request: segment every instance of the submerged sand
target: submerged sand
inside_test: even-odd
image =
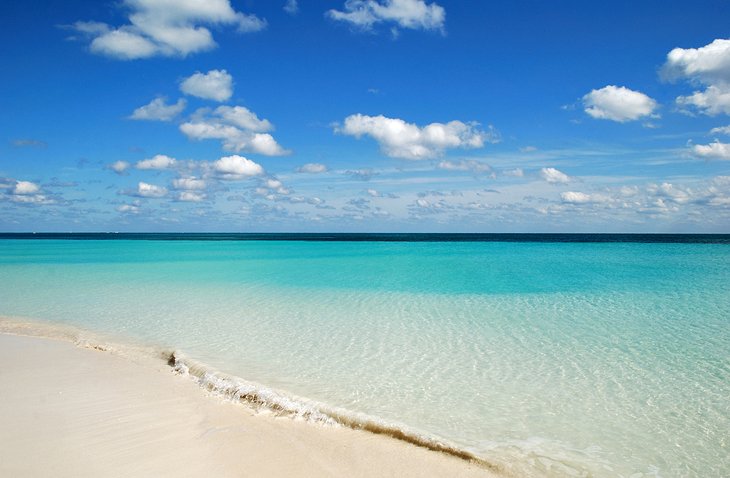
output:
[[[0,476],[27,477],[167,477],[278,477],[427,477],[431,476],[470,477],[500,476],[478,464],[415,446],[389,437],[343,427],[335,427],[264,414],[206,393],[190,379],[173,373],[164,362],[151,359],[122,357],[105,351],[76,347],[73,343],[52,339],[0,334],[0,442]]]

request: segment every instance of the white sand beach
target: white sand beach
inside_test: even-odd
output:
[[[190,379],[176,374],[161,360],[123,357],[107,351],[78,347],[67,341],[0,333],[0,449],[0,476],[27,477],[195,477],[202,476],[229,477],[379,477],[426,477],[430,476],[475,477],[501,476],[481,465],[412,445],[389,437],[343,427],[332,427],[259,413],[242,404],[232,403],[207,393]]]

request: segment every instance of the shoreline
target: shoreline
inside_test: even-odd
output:
[[[0,471],[15,476],[38,476],[53,468],[55,476],[144,476],[148,474],[195,476],[212,472],[217,476],[452,476],[476,477],[507,476],[494,467],[445,450],[436,451],[395,434],[364,428],[332,426],[265,413],[205,390],[199,383],[173,371],[163,356],[125,355],[117,350],[76,337],[71,327],[49,325],[46,334],[34,332],[31,321],[23,323],[4,320],[0,329],[0,359],[5,364],[0,373],[0,396],[4,397],[0,413]]]

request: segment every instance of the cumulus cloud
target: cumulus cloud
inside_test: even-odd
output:
[[[213,169],[224,179],[232,180],[243,179],[264,174],[264,170],[262,166],[255,162],[239,155],[224,156],[212,163]]]
[[[365,135],[370,136],[378,142],[383,153],[390,157],[413,160],[430,159],[439,157],[448,149],[460,148],[467,149],[479,148],[483,147],[485,142],[495,142],[499,140],[497,135],[493,130],[485,131],[479,129],[479,124],[475,122],[466,123],[459,121],[452,121],[448,123],[432,123],[423,127],[395,118],[389,118],[381,115],[377,116],[370,116],[359,114],[347,116],[343,125],[336,127],[335,132],[360,138]]]
[[[117,205],[116,210],[119,212],[125,214],[139,214],[140,210],[140,209],[139,205],[133,204],[122,204],[118,206]]]
[[[565,183],[570,182],[570,177],[564,173],[552,167],[542,168],[540,171],[540,177],[547,182],[552,184]]]
[[[700,48],[675,48],[668,53],[666,62],[661,71],[663,77],[669,81],[686,78],[696,78],[708,83],[719,81],[727,81],[730,77],[730,39],[716,39],[711,43]]]
[[[591,195],[581,192],[568,191],[561,193],[561,198],[563,202],[567,203],[576,204],[580,204],[592,202],[592,198]]]
[[[677,105],[684,107],[695,108],[705,114],[711,116],[715,116],[722,113],[726,114],[730,114],[730,85],[724,84],[718,85],[710,85],[703,91],[696,91],[692,94],[687,96],[680,96],[676,98]]]
[[[282,195],[288,195],[291,191],[287,188],[284,185],[281,181],[273,177],[269,177],[261,181],[261,187],[257,189],[256,193],[269,199],[277,199],[272,193],[276,193]]]
[[[94,53],[124,60],[147,58],[155,56],[173,56],[182,57],[214,48],[216,44],[210,30],[204,26],[235,26],[240,33],[258,31],[266,27],[266,22],[256,16],[235,11],[231,6],[229,0],[123,0],[122,4],[129,12],[129,23],[116,27],[98,22],[76,22],[70,27],[90,39],[90,50]]]
[[[212,111],[205,108],[198,110],[189,121],[180,125],[180,130],[189,138],[194,140],[213,139],[218,139],[222,141],[223,148],[227,151],[238,152],[244,151],[271,156],[279,156],[291,153],[279,145],[270,133],[266,133],[273,130],[273,125],[266,119],[260,120],[256,114],[241,106],[221,106]]]
[[[653,196],[665,199],[680,204],[688,203],[692,198],[692,194],[690,192],[685,190],[670,183],[665,182],[660,185],[650,184],[647,187],[647,192]]]
[[[707,89],[685,96],[679,96],[676,100],[678,105],[695,109],[707,115],[730,114],[730,39],[716,39],[711,43],[699,48],[675,48],[668,53],[666,62],[661,71],[661,75],[665,80],[672,81],[683,79],[693,84],[705,85]]]
[[[369,30],[376,24],[383,23],[389,23],[401,28],[427,30],[443,30],[444,26],[446,13],[443,7],[434,2],[428,3],[423,0],[347,0],[342,11],[333,9],[327,12],[327,16],[334,20],[346,22],[358,28]]]
[[[206,199],[208,197],[205,193],[193,191],[182,191],[178,193],[176,198],[178,201],[189,202],[200,202]]]
[[[12,194],[19,195],[29,195],[38,193],[40,191],[40,187],[35,183],[28,181],[17,181],[13,189]]]
[[[319,163],[306,163],[295,170],[299,173],[318,174],[323,173],[329,171],[326,165]]]
[[[204,190],[207,185],[205,180],[193,177],[183,177],[181,178],[177,178],[173,180],[173,188],[180,190]]]
[[[220,102],[226,101],[231,98],[233,91],[233,77],[225,70],[211,70],[206,73],[197,72],[181,82],[180,89],[185,94],[205,99],[208,99]]]
[[[730,144],[716,141],[707,145],[695,145],[692,147],[692,151],[695,156],[702,158],[711,159],[730,160]]]
[[[170,157],[166,155],[158,154],[153,157],[148,159],[142,160],[136,163],[135,168],[143,170],[160,170],[169,169],[175,166],[177,162],[175,158]]]
[[[129,167],[130,167],[130,163],[120,160],[109,165],[108,168],[121,175],[124,174]]]
[[[636,120],[652,115],[657,107],[656,101],[643,93],[629,89],[625,87],[618,87],[613,85],[609,85],[597,90],[593,90],[583,97],[584,110],[590,116],[597,119],[604,119],[619,122],[624,122]]]
[[[155,185],[143,182],[139,182],[136,194],[142,197],[157,198],[164,197],[168,192],[165,187]]]
[[[136,109],[129,118],[135,120],[164,121],[170,121],[180,114],[185,108],[187,103],[185,99],[179,99],[175,104],[166,104],[166,98],[162,97],[159,97],[154,99],[149,103]]]

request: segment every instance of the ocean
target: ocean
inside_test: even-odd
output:
[[[389,433],[421,444],[480,459],[520,476],[730,477],[730,235],[621,235],[283,234],[1,234],[0,239],[0,315],[67,325],[132,343],[175,349],[176,368],[189,373],[207,388],[239,398],[272,413]]]

